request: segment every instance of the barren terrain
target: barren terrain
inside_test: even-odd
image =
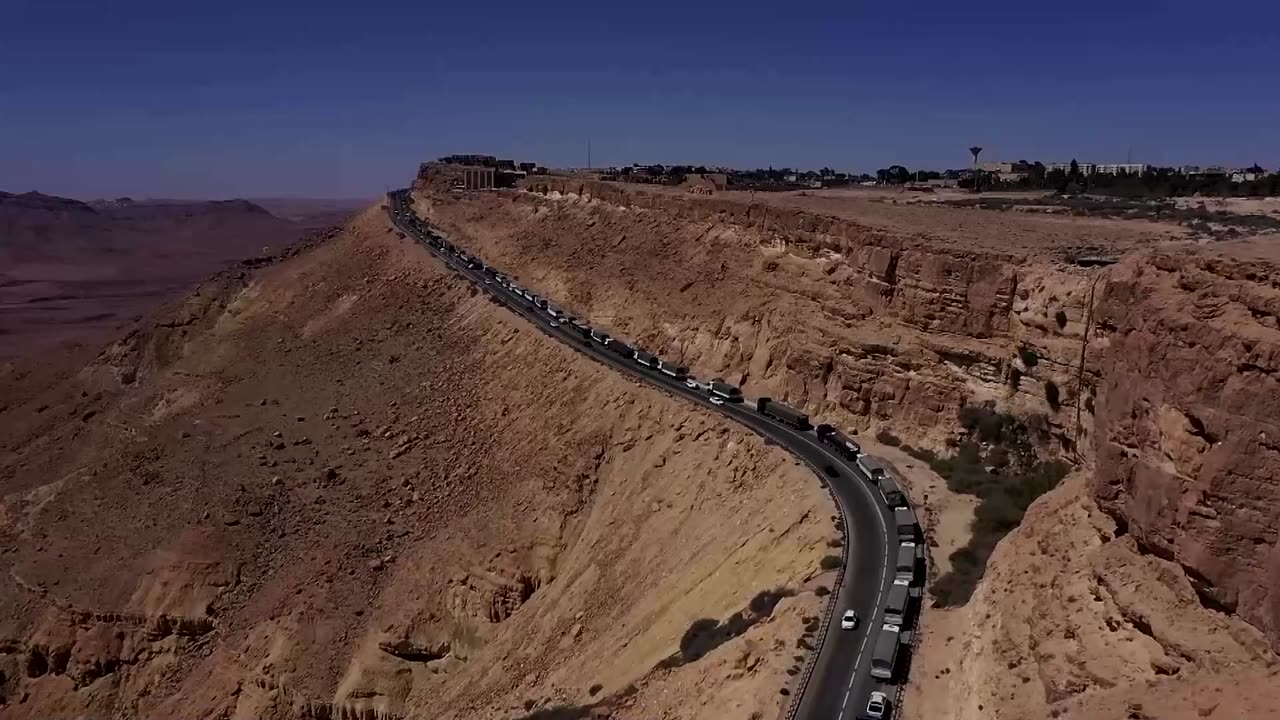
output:
[[[722,376],[753,395],[771,395],[868,436],[886,430],[914,446],[949,452],[962,408],[986,402],[1026,420],[1045,456],[1065,458],[1077,470],[1035,505],[1020,528],[999,545],[978,593],[961,609],[928,609],[906,709],[907,717],[1165,717],[1175,705],[1203,716],[1243,717],[1274,704],[1275,649],[1280,646],[1280,499],[1274,441],[1280,419],[1276,358],[1280,356],[1280,277],[1268,238],[1205,244],[1185,242],[1178,228],[1142,220],[1101,220],[831,197],[721,194],[710,198],[566,178],[533,179],[522,191],[475,194],[439,193],[427,165],[418,181],[417,208],[456,241],[520,275],[520,281],[626,338],[689,365],[699,377]],[[933,577],[944,571],[974,506],[911,457],[890,454],[930,516]],[[1120,260],[1115,266],[1076,262],[1096,254]]]
[[[0,192],[0,344],[0,357],[12,357],[72,340],[100,345],[118,328],[184,293],[194,282],[243,259],[279,251],[309,233],[339,223],[354,211],[350,204],[333,201],[266,200],[279,215],[273,215],[259,205],[244,201],[195,202],[185,201],[95,201],[90,203],[33,193],[17,195]]]
[[[96,354],[59,363],[42,356],[0,365],[0,573],[0,706],[5,717],[330,718],[375,711],[393,717],[583,717],[592,712],[627,718],[772,717],[779,711],[815,626],[819,558],[831,552],[833,505],[810,472],[787,455],[720,418],[618,377],[538,333],[447,273],[418,246],[394,236],[380,210],[371,210],[342,232],[264,265],[225,272]]]

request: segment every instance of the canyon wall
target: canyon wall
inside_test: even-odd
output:
[[[912,442],[940,447],[952,436],[959,407],[984,400],[1031,419],[1048,451],[1067,455],[1090,473],[1093,498],[1136,542],[1135,548],[1179,565],[1205,605],[1242,618],[1280,645],[1280,557],[1277,550],[1276,408],[1274,369],[1280,301],[1273,267],[1213,256],[1218,248],[1132,247],[1116,266],[1084,268],[1071,261],[1084,253],[1106,254],[1107,238],[1084,233],[1077,244],[1028,253],[1022,245],[1005,252],[958,239],[905,234],[852,219],[818,216],[761,202],[677,195],[565,178],[532,181],[524,191],[463,195],[419,192],[417,208],[458,242],[520,277],[521,281],[620,335],[689,365],[699,377],[723,376],[753,395],[770,395],[802,407],[816,416],[863,430],[886,428]],[[954,226],[957,213],[979,231],[983,210],[929,209]]]

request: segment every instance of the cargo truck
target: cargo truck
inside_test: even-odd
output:
[[[904,542],[899,545],[896,561],[895,580],[905,581],[909,585],[913,583],[915,579],[915,575],[917,552],[917,545],[913,542]]]
[[[821,442],[830,447],[847,460],[856,461],[861,453],[859,445],[832,425],[823,423],[817,426],[816,433]]]
[[[638,364],[653,368],[657,367],[659,362],[657,357],[647,352],[640,350],[636,350],[634,357],[635,360]]]
[[[602,331],[594,329],[591,329],[589,335],[591,339],[602,345],[606,345],[610,342],[611,338],[608,334]]]
[[[742,402],[742,396],[741,391],[738,387],[726,383],[719,379],[710,382],[708,387],[709,392],[731,402]]]
[[[658,363],[659,371],[674,378],[682,380],[686,378],[688,374],[688,368],[669,361],[663,360]]]
[[[634,356],[634,349],[622,341],[615,339],[611,339],[606,346],[609,350],[625,358],[630,359]]]
[[[895,508],[906,505],[906,501],[905,494],[893,476],[886,472],[877,479],[877,486],[882,497],[888,507]]]
[[[901,506],[894,509],[894,513],[895,523],[897,530],[898,537],[900,542],[915,542],[918,538],[918,527],[915,515],[911,508]]]
[[[909,583],[895,579],[889,590],[885,607],[884,618],[885,623],[895,625],[901,628],[905,627],[911,599]]]
[[[897,657],[901,634],[899,626],[885,623],[882,627],[874,645],[871,666],[871,677],[887,682],[892,680]]]
[[[803,431],[808,430],[811,426],[808,416],[804,413],[772,400],[766,396],[757,400],[757,411],[764,415],[796,429]]]
[[[886,472],[886,471],[879,458],[869,455],[863,454],[856,460],[856,466],[863,475],[865,479],[875,484]]]

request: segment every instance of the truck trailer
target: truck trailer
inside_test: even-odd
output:
[[[807,430],[811,427],[808,415],[804,413],[772,400],[767,397],[757,399],[757,411],[764,415],[796,429],[803,431]]]
[[[640,350],[636,350],[634,356],[635,362],[646,367],[655,368],[658,366],[659,361],[657,357],[647,352]]]
[[[894,513],[895,523],[898,537],[900,542],[915,542],[918,538],[918,524],[914,513],[910,507],[901,506],[894,509]]]
[[[896,559],[895,580],[905,581],[910,585],[915,581],[917,557],[917,545],[913,542],[904,542],[899,545]]]
[[[892,680],[897,657],[901,634],[899,626],[885,623],[882,627],[873,649],[871,672],[871,677],[887,682]]]
[[[896,480],[892,475],[885,473],[880,476],[876,482],[879,491],[887,507],[894,508],[906,505],[906,497],[900,486]]]
[[[856,466],[868,482],[876,483],[886,472],[881,460],[874,456],[863,454],[856,460]]]
[[[885,605],[884,618],[885,623],[895,625],[901,628],[906,627],[906,621],[910,607],[911,596],[909,583],[896,579],[890,588]]]
[[[670,361],[661,360],[658,365],[659,371],[674,378],[681,380],[685,379],[688,375],[688,368]]]
[[[634,351],[632,347],[617,339],[611,339],[606,346],[609,350],[625,358],[630,359],[634,356]]]
[[[830,447],[847,460],[856,461],[861,453],[859,445],[832,425],[826,423],[817,425],[816,432],[819,440]]]
[[[719,379],[710,382],[708,386],[709,392],[731,402],[742,402],[742,397],[741,390],[736,386],[726,383]]]

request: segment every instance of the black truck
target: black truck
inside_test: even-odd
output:
[[[741,390],[736,386],[726,383],[719,379],[710,382],[708,387],[709,392],[722,398],[730,402],[743,402]]]
[[[820,441],[830,447],[847,460],[856,461],[861,452],[860,446],[854,441],[832,425],[824,423],[817,426],[816,433]]]
[[[647,352],[641,350],[637,350],[634,355],[634,358],[637,363],[651,368],[656,368],[660,362],[657,357]]]
[[[625,358],[630,359],[634,357],[634,351],[632,347],[621,341],[615,338],[610,341],[605,347],[611,351]]]
[[[764,415],[796,429],[803,431],[808,430],[811,426],[808,415],[804,413],[772,400],[767,397],[757,399],[757,411]]]
[[[687,367],[679,365],[671,361],[663,360],[658,363],[658,369],[663,373],[674,378],[682,380],[688,377],[688,371]]]

